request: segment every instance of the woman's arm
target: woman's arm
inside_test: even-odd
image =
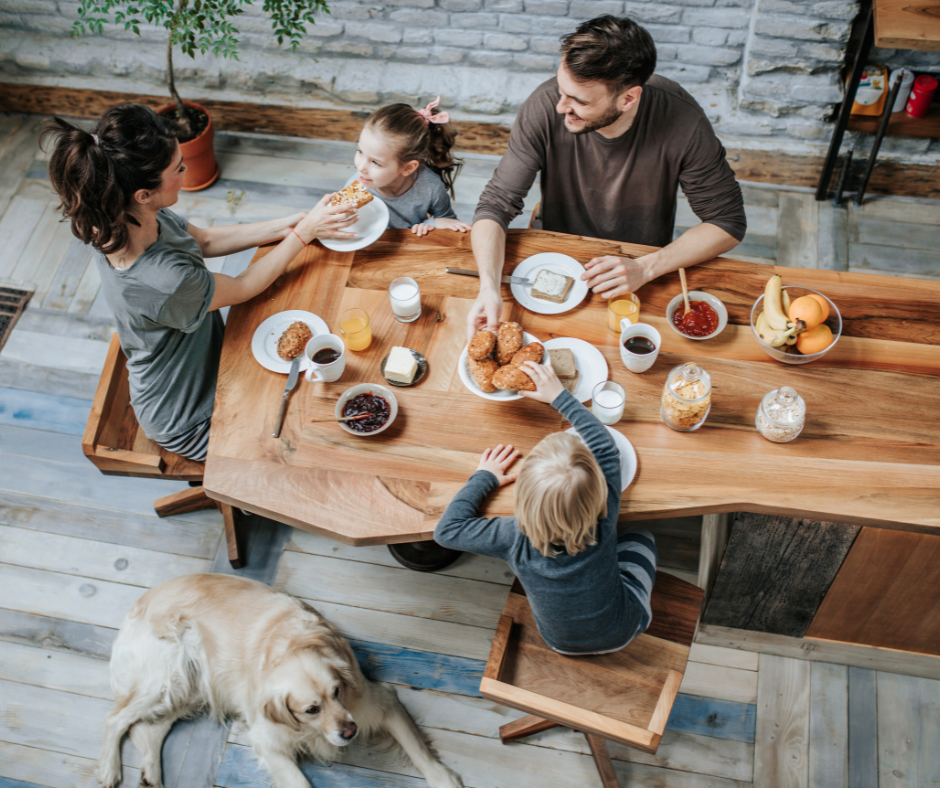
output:
[[[205,258],[221,257],[240,252],[251,248],[276,242],[282,240],[291,234],[290,230],[306,217],[306,212],[300,212],[287,217],[260,222],[201,228],[191,223],[187,225],[187,232],[194,237],[199,244]]]
[[[289,227],[287,233],[275,249],[235,277],[218,273],[214,274],[215,288],[209,311],[245,302],[262,292],[282,274],[290,262],[301,250],[305,243],[309,243],[315,238],[354,238],[356,233],[342,232],[342,229],[353,223],[357,218],[349,205],[331,207],[327,204],[333,195],[326,195],[309,213],[305,214],[291,232]]]

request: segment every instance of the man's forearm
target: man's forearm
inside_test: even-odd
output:
[[[644,265],[649,275],[646,282],[662,275],[712,259],[734,248],[739,242],[724,230],[710,223],[702,223],[688,230],[671,243],[657,251],[636,260]]]
[[[505,254],[506,233],[498,223],[491,219],[480,219],[473,224],[471,234],[471,245],[480,276],[480,290],[499,290]]]

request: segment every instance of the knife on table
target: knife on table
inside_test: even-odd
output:
[[[292,361],[287,381],[284,392],[277,415],[272,437],[278,437],[281,430],[289,395],[296,385],[298,381],[302,355],[298,354]]]
[[[500,278],[503,284],[514,284],[533,285],[532,281],[524,277],[510,276],[505,275]],[[479,277],[479,272],[475,270],[450,267],[446,267],[446,273],[470,276]]]

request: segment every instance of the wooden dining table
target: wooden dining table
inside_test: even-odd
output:
[[[719,336],[702,342],[684,338],[667,325],[664,309],[681,288],[677,274],[664,275],[639,289],[640,320],[657,328],[663,339],[658,359],[649,371],[634,375],[621,362],[618,337],[607,330],[607,300],[592,293],[575,309],[560,315],[537,314],[520,307],[504,284],[502,320],[516,320],[535,338],[575,337],[593,344],[606,358],[610,377],[626,389],[625,415],[616,427],[637,449],[639,472],[621,498],[620,517],[623,521],[743,510],[927,532],[940,529],[940,282],[784,267],[720,258],[687,269],[689,288],[715,294],[728,309],[729,323]],[[231,308],[225,334],[203,487],[212,498],[355,546],[429,540],[445,507],[475,469],[483,449],[509,442],[526,454],[544,436],[569,427],[552,407],[529,399],[496,403],[473,394],[461,381],[456,366],[467,341],[466,317],[479,289],[477,279],[445,273],[447,267],[475,269],[469,235],[439,229],[420,239],[408,231],[388,230],[375,244],[356,252],[333,252],[315,242],[301,251],[274,285],[249,302]],[[345,373],[335,384],[301,381],[292,394],[280,437],[270,435],[287,376],[267,371],[252,357],[251,338],[261,321],[286,309],[313,311],[337,334],[339,314],[356,306],[370,315],[374,342],[363,352],[349,352]],[[785,283],[820,290],[839,307],[844,325],[842,336],[824,358],[803,366],[781,364],[763,353],[749,324],[749,311],[772,273],[780,273]],[[382,383],[379,364],[395,344],[420,351],[428,361],[428,373],[413,387],[393,389],[400,408],[396,421],[379,436],[354,436],[328,421],[341,394],[356,383]],[[692,434],[675,432],[660,421],[660,395],[669,369],[693,360],[709,371],[713,385],[711,410],[703,427]],[[534,230],[508,233],[504,274],[537,252],[563,252],[583,263],[599,255],[642,256],[653,248]],[[755,413],[764,394],[784,384],[795,388],[807,403],[806,428],[792,444],[774,444],[755,430]],[[410,275],[421,284],[422,317],[411,324],[394,320],[387,290],[391,280]],[[508,485],[486,500],[485,515],[507,515],[513,511],[513,487]]]

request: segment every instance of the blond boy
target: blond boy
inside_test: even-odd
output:
[[[649,626],[651,615],[649,601],[655,576],[657,555],[654,537],[648,531],[632,531],[617,541],[617,522],[621,492],[621,469],[618,449],[606,428],[562,386],[553,370],[528,362],[525,369],[537,386],[536,393],[520,392],[555,408],[570,422],[581,438],[565,433],[548,435],[532,450],[515,475],[507,472],[520,453],[511,446],[499,446],[484,452],[476,472],[448,506],[435,529],[435,541],[447,547],[506,559],[525,589],[538,627],[545,642],[560,653],[578,655],[619,651]],[[479,518],[482,501],[500,486],[515,481],[515,517]]]

